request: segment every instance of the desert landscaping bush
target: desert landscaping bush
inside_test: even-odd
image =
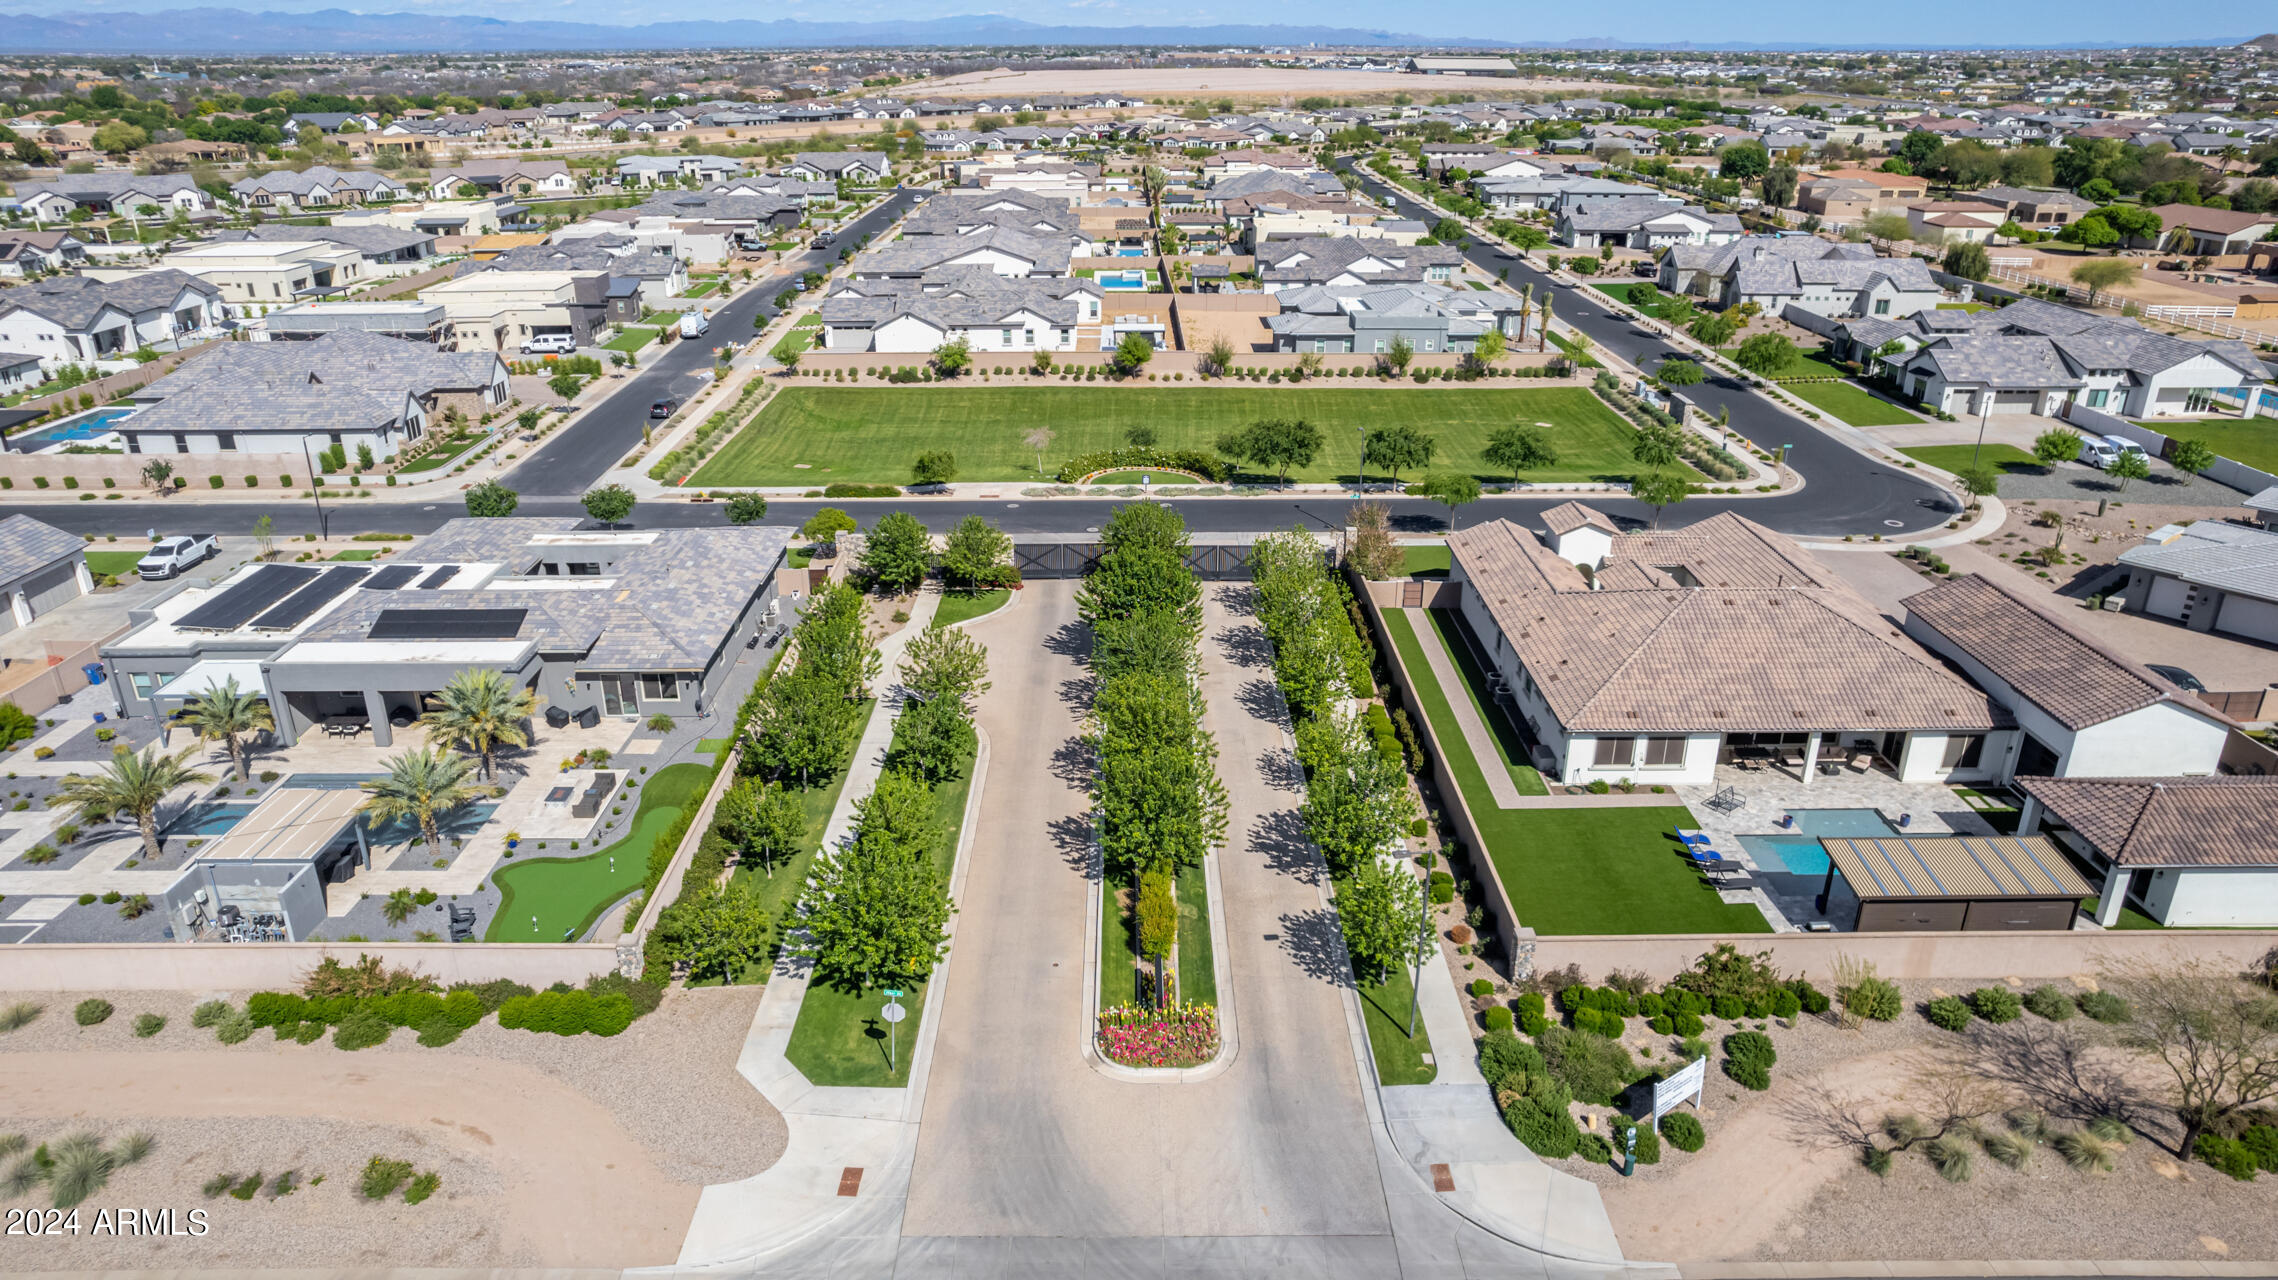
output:
[[[361,1176],[360,1193],[368,1200],[384,1199],[413,1177],[415,1170],[409,1162],[389,1159],[375,1154],[368,1163]]]
[[[2096,1021],[2109,1024],[2115,1024],[2127,1021],[2132,1014],[2127,1001],[2114,993],[2105,991],[2085,992],[2076,998],[2076,1003],[2081,1013]]]
[[[2041,1018],[2051,1021],[2063,1021],[2072,1017],[2078,1010],[2072,997],[2052,985],[2045,984],[2036,988],[2024,998],[2024,1007]]]
[[[1974,1018],[1969,1004],[1958,997],[1948,995],[1939,997],[1929,1002],[1924,1009],[1925,1017],[1935,1025],[1952,1032],[1962,1032]]]
[[[1626,1154],[1628,1135],[1633,1130],[1636,1134],[1635,1158],[1640,1165],[1658,1164],[1662,1157],[1660,1134],[1649,1125],[1641,1125],[1629,1117],[1617,1114],[1609,1118],[1609,1131],[1616,1154]]]
[[[2238,1181],[2253,1181],[2260,1170],[2255,1155],[2239,1141],[2222,1137],[2213,1133],[2202,1133],[2195,1144],[2194,1154],[2211,1166]]]
[[[233,1009],[229,1015],[214,1025],[215,1038],[224,1045],[235,1045],[249,1038],[255,1029],[251,1019],[241,1011]]]
[[[371,1010],[359,1010],[338,1022],[333,1033],[333,1043],[337,1049],[354,1051],[377,1046],[385,1042],[394,1031],[394,1024]]]
[[[2016,993],[2005,987],[1983,987],[1972,992],[1969,997],[1971,1009],[1979,1017],[1990,1023],[2001,1024],[2013,1021],[2022,1015],[2024,1003]]]
[[[201,1029],[213,1028],[236,1011],[234,1006],[230,1001],[216,999],[202,1002],[194,1008],[191,1020],[193,1027]]]
[[[1886,979],[1870,975],[1851,986],[1840,990],[1838,994],[1847,1010],[1860,1017],[1878,1021],[1896,1021],[1903,1009],[1903,999],[1897,985]]]
[[[1826,1013],[1831,1006],[1830,998],[1804,979],[1798,978],[1791,985],[1791,990],[1796,996],[1803,1012],[1815,1015]]]
[[[1662,1116],[1659,1122],[1659,1131],[1669,1144],[1684,1152],[1696,1152],[1705,1145],[1705,1132],[1698,1118],[1690,1112],[1674,1111]]]
[[[1571,1030],[1553,1025],[1537,1039],[1547,1070],[1578,1100],[1593,1105],[1612,1105],[1617,1097],[1639,1074],[1625,1047],[1615,1041],[1585,1031]]]
[[[146,1012],[137,1016],[133,1024],[133,1034],[139,1038],[150,1038],[162,1031],[167,1024],[167,1019],[161,1015]]]
[[[74,1018],[78,1025],[83,1027],[97,1025],[107,1020],[114,1011],[114,1007],[110,1002],[97,998],[89,998],[79,1003],[74,1010]]]
[[[1773,1043],[1767,1035],[1752,1030],[1728,1035],[1723,1042],[1726,1054],[1723,1066],[1726,1075],[1752,1091],[1763,1091],[1770,1085],[1769,1071],[1778,1058]]]

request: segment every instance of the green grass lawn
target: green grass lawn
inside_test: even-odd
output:
[[[1900,453],[1915,460],[1956,474],[1970,466],[1974,445],[1955,444],[1900,449]],[[1984,446],[1980,458],[1983,464],[2009,474],[2040,474],[2044,469],[2032,454],[2008,444],[1992,443]]]
[[[1782,384],[1783,389],[1819,409],[1853,426],[1882,426],[1914,424],[1923,421],[1919,415],[1879,398],[1851,382],[1791,382]]]
[[[1407,969],[1396,968],[1384,981],[1359,987],[1358,993],[1363,1009],[1375,1064],[1382,1085],[1428,1084],[1436,1077],[1436,1067],[1423,1062],[1423,1055],[1434,1051],[1419,1010],[1413,1040],[1408,1035],[1413,986]]]
[[[1136,995],[1131,973],[1137,951],[1129,913],[1118,901],[1118,893],[1128,886],[1110,873],[1103,885],[1099,925],[1100,962],[1097,1001],[1100,1010],[1131,1002]]]
[[[1988,309],[1988,304],[1973,302],[1941,302],[1936,305],[1936,309],[1947,310],[1959,310],[1973,313]]]
[[[1205,868],[1198,865],[1181,869],[1174,886],[1179,918],[1177,933],[1178,980],[1177,993],[1182,1000],[1216,1005],[1217,997]]]
[[[659,770],[638,788],[639,800],[626,835],[614,843],[584,856],[527,858],[530,842],[524,842],[523,856],[503,865],[492,877],[504,895],[485,937],[486,942],[558,942],[584,934],[608,907],[639,888],[646,877],[650,845],[676,821],[683,806],[699,802],[711,772],[704,764],[682,763]]]
[[[1636,470],[1629,449],[1634,430],[1585,388],[1433,390],[1054,388],[789,388],[779,394],[695,475],[697,485],[764,485],[842,482],[904,483],[913,457],[928,450],[948,449],[956,455],[961,479],[1018,480],[1034,476],[1035,456],[1020,442],[1024,431],[1039,424],[1055,430],[1054,450],[1061,457],[1119,446],[1133,426],[1152,427],[1163,447],[1209,449],[1226,429],[1269,416],[1300,416],[1321,427],[1327,442],[1320,459],[1290,476],[1302,482],[1356,477],[1359,427],[1409,425],[1436,439],[1435,469],[1469,469],[1486,482],[1503,483],[1509,477],[1479,456],[1491,432],[1514,422],[1546,422],[1562,462],[1529,480],[1627,480]]]
[[[813,558],[813,553],[804,547],[787,552],[787,566],[794,569],[804,569],[811,566]]]
[[[1403,548],[1403,572],[1409,576],[1446,576],[1452,569],[1452,554],[1448,547],[1443,545],[1408,546]]]
[[[1420,641],[1404,611],[1385,611],[1386,627],[1426,702],[1434,734],[1478,826],[1496,872],[1524,924],[1545,935],[1693,933],[1752,934],[1771,931],[1755,907],[1726,905],[1687,865],[1671,829],[1695,824],[1683,805],[1507,810],[1496,808],[1478,763],[1464,744],[1443,701],[1435,700]]]
[[[2278,473],[2278,423],[2260,417],[2250,420],[2228,419],[2208,419],[2185,421],[2150,420],[2141,424],[2177,440],[2194,439],[2205,441],[2218,455],[2265,471]]]
[[[691,299],[702,298],[714,292],[718,285],[716,281],[705,281],[693,285],[684,292],[683,297]]]
[[[1553,331],[1550,335],[1551,342],[1575,361],[1579,367],[1590,368],[1603,368],[1603,364],[1594,356],[1585,353],[1579,344],[1563,334]]]
[[[371,561],[376,558],[380,553],[378,549],[352,549],[338,552],[328,557],[328,561],[355,562]]]
[[[89,551],[84,554],[90,573],[97,576],[107,575],[130,576],[136,574],[136,565],[146,552],[138,550],[134,551]]]
[[[1849,377],[1849,371],[1834,361],[1824,345],[1816,348],[1797,347],[1788,363],[1763,376],[1775,381],[1792,378],[1814,378]],[[1735,345],[1718,349],[1720,354],[1729,359],[1736,359],[1740,347]]]
[[[2129,904],[2124,903],[2118,920],[2111,928],[2118,930],[2163,930],[2165,926]],[[2097,915],[2100,903],[2100,896],[2092,896],[2081,900],[2080,909],[2092,919]]]
[[[1546,795],[1549,789],[1529,759],[1522,733],[1486,693],[1486,677],[1466,639],[1469,628],[1454,610],[1428,610],[1429,618],[1464,683],[1462,691],[1495,739],[1500,762],[1522,795]],[[1418,677],[1421,692],[1427,699],[1444,699],[1450,693],[1440,687],[1427,667]],[[1458,731],[1452,715],[1446,716],[1447,732]],[[1435,733],[1443,707],[1433,706]],[[1421,689],[1422,681],[1431,680],[1431,688]]]
[[[930,625],[933,629],[987,615],[1002,607],[1010,600],[1011,592],[1006,587],[984,591],[947,591]]]
[[[899,1050],[889,1062],[889,1031],[879,1014],[887,1000],[880,989],[849,991],[818,981],[809,985],[786,1050],[786,1058],[816,1085],[840,1087],[906,1087],[910,1060],[922,1020],[926,990],[924,983],[905,990],[899,1001],[909,1012],[899,1028]],[[971,780],[973,758],[967,755],[951,776],[934,787],[935,817],[943,832],[932,857],[942,890],[946,894],[956,857]]]
[[[713,754],[731,743],[734,739],[728,738],[706,738],[698,741],[695,749],[700,754]]]
[[[602,345],[604,349],[631,354],[636,352],[657,338],[659,328],[634,325],[629,325],[622,328],[621,332]]]
[[[426,454],[399,468],[402,473],[409,474],[425,472],[447,466],[462,454],[480,444],[485,437],[471,434],[463,439],[445,441]]]

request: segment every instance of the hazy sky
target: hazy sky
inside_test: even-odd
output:
[[[994,11],[1032,22],[1088,26],[1199,25],[1228,22],[1340,26],[1432,36],[1463,36],[1519,42],[1611,38],[1642,42],[1903,43],[1918,41],[2047,44],[2054,40],[2166,43],[2251,35],[2278,24],[2278,17],[2256,20],[2237,10],[2238,31],[2221,30],[2232,23],[2119,0],[2072,0],[2059,8],[2042,5],[1988,5],[1979,0],[1919,0],[1903,6],[1830,5],[1821,0],[1752,0],[1713,6],[1686,0],[1634,0],[1618,5],[1387,5],[1356,0],[1272,0],[1235,7],[1178,0],[1035,0],[1009,10],[998,0],[786,0],[767,5],[690,4],[659,0],[260,0],[0,0],[12,11],[61,15],[108,11],[146,12],[200,5],[298,13],[340,8],[366,12],[422,12],[528,20],[564,20],[614,25],[713,19],[895,22]]]

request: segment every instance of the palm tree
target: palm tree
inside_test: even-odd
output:
[[[440,818],[480,797],[495,794],[496,789],[467,781],[475,762],[444,752],[424,748],[403,753],[388,761],[388,777],[361,783],[367,797],[360,808],[382,821],[414,820],[430,852],[440,847]]]
[[[464,746],[480,758],[485,780],[495,778],[495,752],[499,745],[525,746],[529,739],[526,723],[535,712],[539,699],[533,691],[515,686],[504,674],[491,668],[473,668],[459,671],[444,688],[434,694],[438,706],[421,717],[420,723],[427,728],[431,739]]]
[[[213,689],[188,704],[181,717],[183,723],[205,741],[222,740],[240,783],[248,780],[250,747],[245,738],[256,732],[275,729],[273,716],[266,698],[260,692],[241,690],[234,675],[221,686]]]
[[[155,744],[138,754],[119,749],[100,773],[89,775],[71,774],[62,779],[58,794],[63,802],[77,807],[84,822],[99,823],[122,813],[131,814],[139,829],[148,859],[161,856],[156,810],[167,795],[184,786],[212,782],[212,775],[192,770],[184,761],[195,748],[190,746],[171,756],[162,756]]]
[[[383,902],[383,914],[390,924],[400,926],[416,912],[417,904],[411,889],[399,888],[391,893]]]

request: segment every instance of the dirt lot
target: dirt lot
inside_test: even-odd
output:
[[[924,82],[928,96],[947,98],[1017,94],[1073,94],[1111,91],[1148,99],[1204,93],[1241,99],[1282,99],[1286,104],[1310,94],[1385,95],[1403,91],[1422,96],[1464,91],[1484,100],[1507,98],[1520,92],[1588,92],[1623,89],[1615,85],[1584,80],[1455,77],[1337,70],[1306,70],[1242,67],[1190,67],[1182,68],[1112,68],[1048,71],[995,70]]]
[[[2163,1107],[2162,1077],[2142,1060],[2103,1046],[2099,1027],[2082,1017],[2051,1024],[2030,1014],[2002,1027],[1975,1022],[1963,1036],[1937,1029],[1919,1015],[1918,1004],[1940,994],[1961,994],[1989,982],[1904,983],[1909,1006],[1898,1021],[1846,1032],[1823,1018],[1767,1026],[1780,1054],[1768,1092],[1751,1094],[1711,1066],[1702,1112],[1708,1144],[1690,1156],[1666,1148],[1664,1161],[1624,1180],[1614,1168],[1561,1164],[1598,1184],[1627,1256],[1672,1261],[1854,1261],[2007,1259],[2278,1260],[2278,1224],[2267,1184],[2239,1182],[2174,1157],[2177,1129]],[[1841,1136],[1851,1119],[1872,1126],[1888,1111],[1929,1111],[1925,1069],[1961,1068],[1992,1091],[2002,1107],[2031,1107],[2065,1130],[2096,1114],[2121,1114],[2139,1133],[2107,1175],[2077,1171],[2044,1144],[2014,1171],[1981,1154],[1967,1183],[1945,1183],[1920,1154],[1899,1153],[1887,1178],[1869,1172]],[[1665,1061],[1668,1046],[1633,1020],[1632,1048],[1651,1042]],[[2005,1128],[1997,1108],[1986,1127]]]
[[[48,1007],[31,1026],[0,1036],[0,1133],[22,1133],[34,1144],[89,1130],[112,1142],[137,1131],[157,1138],[150,1158],[117,1172],[95,1205],[205,1210],[212,1226],[203,1238],[65,1236],[15,1244],[10,1269],[270,1266],[283,1257],[305,1266],[640,1266],[674,1261],[702,1184],[750,1177],[778,1159],[787,1139],[780,1116],[733,1070],[759,995],[757,987],[669,994],[663,1007],[618,1037],[554,1037],[482,1024],[445,1049],[421,1049],[408,1031],[362,1053],[278,1041],[266,1030],[233,1047],[190,1025],[192,995],[106,993],[118,1011],[102,1025],[78,1028],[70,1010],[87,993],[39,998]],[[424,1204],[363,1200],[355,1184],[372,1155],[401,1159],[442,1176],[442,1188]],[[275,1176],[295,1169],[304,1186],[286,1197],[207,1198],[201,1188],[218,1174]],[[147,1041],[131,1035],[135,1014],[162,1013],[169,1026]]]

